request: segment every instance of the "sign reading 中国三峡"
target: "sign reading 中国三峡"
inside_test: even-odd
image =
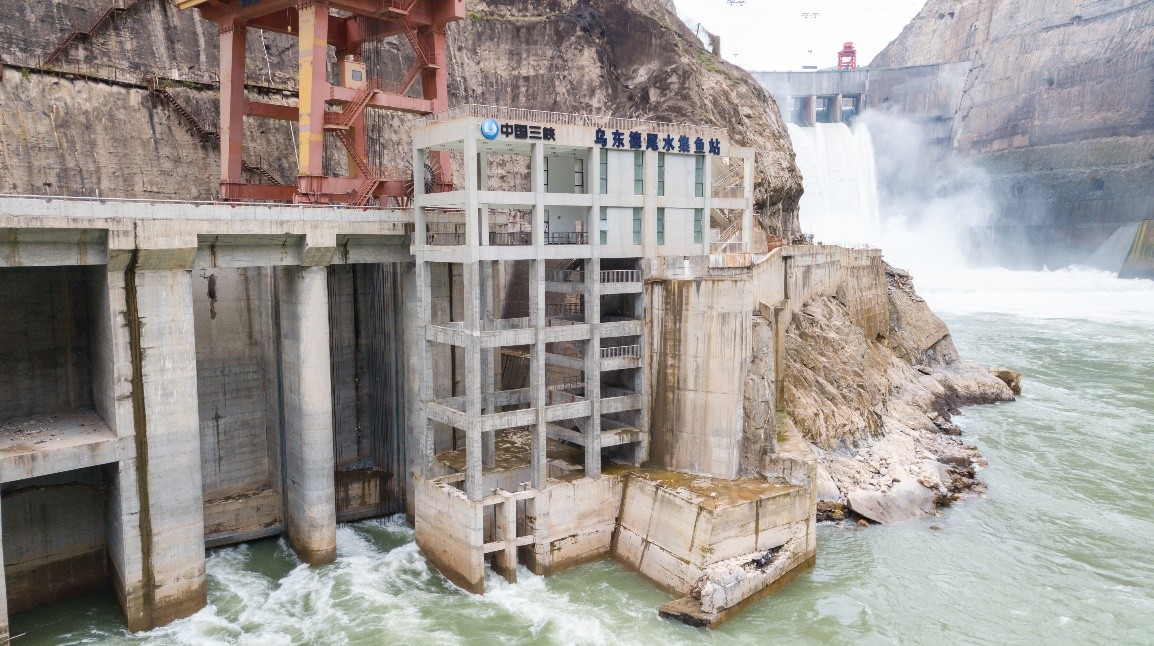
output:
[[[494,119],[488,118],[481,123],[481,132],[483,137],[489,140],[494,140],[500,137],[527,140],[533,140],[556,141],[556,128],[523,124],[501,124]]]

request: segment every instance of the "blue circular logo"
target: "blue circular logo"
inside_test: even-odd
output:
[[[496,139],[500,132],[500,127],[498,121],[492,118],[487,118],[481,123],[480,128],[482,134],[485,139],[492,140]]]

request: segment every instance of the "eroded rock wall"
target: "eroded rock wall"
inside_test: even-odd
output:
[[[977,155],[992,174],[1004,212],[998,228],[982,241],[984,248],[1003,248],[1029,237],[1024,246],[1049,248],[1048,262],[1081,261],[1122,223],[1148,218],[1148,205],[1154,196],[1154,26],[1154,4],[1137,0],[931,0],[898,37],[870,63],[876,68],[964,61],[973,61],[953,127],[955,147],[964,154]]]
[[[843,295],[823,295],[806,302],[790,323],[785,340],[782,402],[790,425],[795,425],[819,454],[818,508],[825,518],[843,518],[846,508],[879,523],[932,514],[937,506],[951,502],[961,493],[979,485],[974,476],[974,465],[981,461],[979,453],[956,438],[961,432],[949,419],[961,406],[1013,400],[1009,387],[984,368],[960,358],[945,326],[915,293],[909,275],[887,267],[886,276],[890,318],[887,335],[871,335],[854,321],[853,309]]]

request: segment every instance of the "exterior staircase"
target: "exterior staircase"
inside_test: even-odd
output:
[[[128,9],[137,4],[141,0],[113,0],[105,10],[85,29],[72,31],[65,35],[49,53],[44,58],[43,65],[47,66],[61,56],[68,46],[78,39],[87,39],[115,15]]]

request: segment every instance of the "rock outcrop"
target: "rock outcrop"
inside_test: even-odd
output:
[[[981,157],[982,166],[991,171],[1004,214],[1001,224],[1018,228],[1002,229],[982,245],[987,249],[1010,241],[1050,247],[1047,262],[1082,261],[1121,224],[1149,217],[1148,205],[1154,196],[1154,36],[1154,4],[1138,0],[1062,0],[930,0],[901,34],[871,62],[871,67],[892,67],[964,61],[973,61],[953,127],[957,151]]]
[[[168,104],[148,92],[146,78],[158,77],[207,131],[216,131],[218,120],[215,79],[218,47],[215,26],[162,0],[137,0],[85,38],[76,39],[49,63],[44,60],[69,31],[87,27],[109,4],[108,0],[55,0],[0,7],[0,58],[5,64],[0,90],[0,191],[12,193],[211,200],[216,195],[218,143],[200,133]],[[728,128],[733,143],[758,150],[754,200],[763,232],[793,240],[801,235],[796,212],[802,184],[785,126],[773,100],[746,72],[708,53],[662,0],[543,0],[470,0],[468,19],[448,26],[450,105],[472,103],[716,125]],[[296,40],[282,35],[249,30],[247,78],[253,91],[270,95],[273,102],[295,103]],[[246,163],[260,166],[287,183],[295,179],[293,138],[282,123],[251,119],[246,124]],[[400,167],[409,163],[409,116],[373,113],[369,121],[370,156],[375,163]],[[389,41],[377,58],[396,65],[398,78],[408,55],[403,45]],[[327,163],[338,171],[345,162],[335,141]],[[68,77],[48,68],[70,70]]]
[[[819,517],[826,519],[843,519],[847,509],[874,522],[890,522],[933,514],[938,506],[951,502],[964,492],[980,486],[973,470],[983,462],[976,449],[963,443],[951,418],[961,406],[1013,400],[1010,388],[985,368],[961,359],[944,324],[915,293],[908,273],[888,267],[890,329],[887,337],[868,338],[851,320],[849,308],[835,296],[813,299],[795,316],[787,332],[783,392],[784,407],[791,420],[813,446],[819,457],[818,488]]]

